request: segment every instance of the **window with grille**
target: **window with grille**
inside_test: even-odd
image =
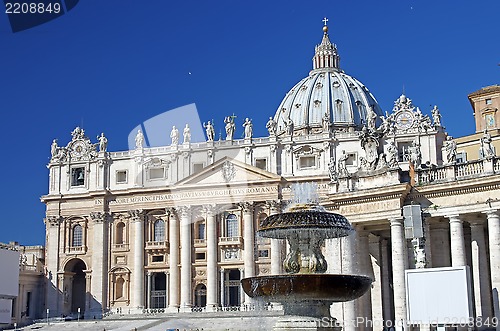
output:
[[[238,220],[236,215],[234,214],[229,214],[226,218],[226,225],[227,237],[235,237],[239,236],[238,225]]]
[[[198,226],[198,239],[200,239],[204,240],[205,238],[205,223],[199,223]]]
[[[82,233],[83,235],[82,226],[78,224],[74,226],[73,231],[73,235],[72,246],[74,247],[78,247],[82,246]]]
[[[156,220],[154,224],[154,241],[156,242],[160,242],[165,240],[165,230],[164,221],[162,220]]]

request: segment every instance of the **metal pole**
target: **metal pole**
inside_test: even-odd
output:
[[[49,310],[47,307],[46,311],[47,321],[47,325],[49,325]]]
[[[80,314],[81,308],[80,307],[77,309],[78,313],[77,321],[79,324]]]

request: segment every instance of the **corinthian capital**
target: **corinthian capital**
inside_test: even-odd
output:
[[[191,206],[181,206],[176,208],[178,215],[180,215],[180,217],[189,217],[191,212]]]
[[[129,216],[132,220],[133,221],[137,222],[138,221],[142,221],[144,216],[144,214],[143,210],[138,209],[138,210],[128,210]]]
[[[111,216],[109,213],[105,212],[91,212],[90,214],[90,218],[93,222],[98,223],[103,223],[109,221],[109,220]]]
[[[242,202],[238,204],[244,213],[249,213],[253,212],[254,208],[254,203],[252,202]]]
[[[44,222],[47,226],[47,224],[52,227],[53,225],[53,227],[57,226],[63,222],[63,217],[59,216],[46,216],[48,217],[44,218]]]
[[[214,215],[216,212],[216,204],[207,204],[202,206],[202,212],[208,216],[209,215]]]

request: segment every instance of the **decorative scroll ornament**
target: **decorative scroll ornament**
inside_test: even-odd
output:
[[[223,165],[222,164],[221,172],[222,178],[223,178],[225,182],[229,182],[234,178],[236,174],[236,170],[234,166],[234,164],[229,161],[225,161]]]

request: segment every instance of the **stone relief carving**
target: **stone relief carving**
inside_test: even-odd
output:
[[[234,164],[229,161],[225,161],[222,166],[221,171],[222,178],[223,178],[225,182],[229,182],[234,178],[236,174],[236,170]]]

